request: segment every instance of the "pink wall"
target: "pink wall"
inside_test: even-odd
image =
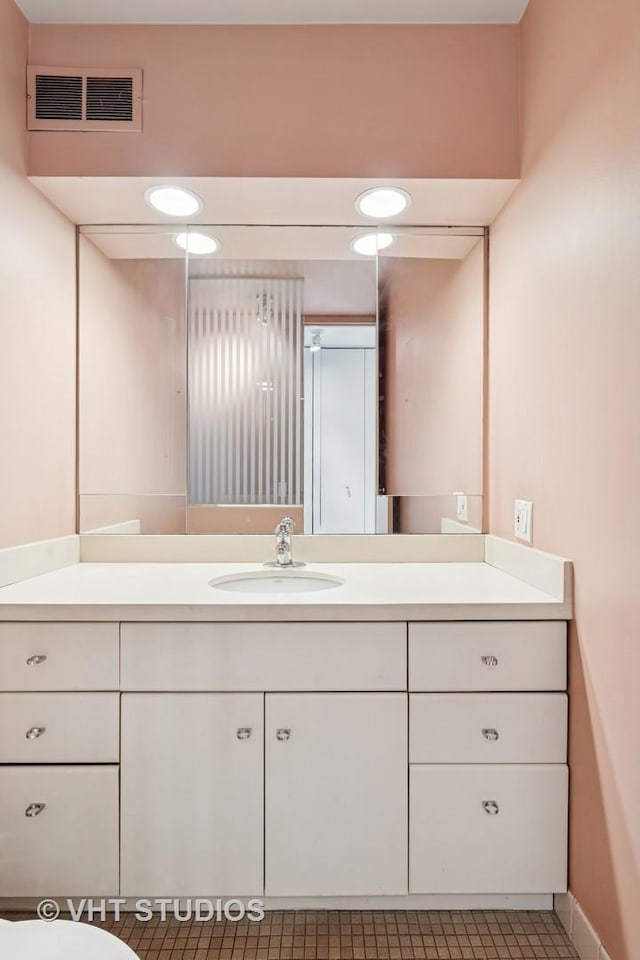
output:
[[[268,505],[252,506],[243,504],[238,506],[194,505],[187,507],[187,532],[191,534],[272,534],[285,513],[294,520],[297,534],[304,533],[304,508],[291,505],[283,506],[274,506]]]
[[[100,26],[33,25],[30,34],[30,64],[55,66],[143,67],[144,76],[143,133],[31,133],[29,172],[41,175],[226,176],[507,178],[518,177],[518,32],[516,26],[322,26],[318,27]]]
[[[74,273],[75,249],[74,228],[27,182],[24,89],[28,26],[12,0],[0,0],[0,463],[0,548],[75,532],[75,286]]]
[[[186,346],[184,264],[182,259],[108,260],[85,235],[80,240],[79,330],[80,354],[80,464],[81,528],[86,530],[123,520],[141,518],[144,532],[185,532],[186,452]]]
[[[576,562],[576,623],[570,646],[571,708],[571,791],[570,884],[613,960],[636,960],[640,955],[640,715],[640,604],[638,546],[640,539],[640,239],[640,125],[638,118],[640,7],[636,0],[532,0],[522,26],[523,181],[492,230],[490,334],[490,529],[510,538],[515,497],[534,500],[534,546],[568,556]]]
[[[388,332],[385,395],[386,423],[385,427],[387,467],[386,486],[388,494],[407,496],[444,495],[460,490],[472,495],[482,493],[482,434],[484,263],[482,238],[463,260],[385,258],[381,263],[380,274],[388,295]]]

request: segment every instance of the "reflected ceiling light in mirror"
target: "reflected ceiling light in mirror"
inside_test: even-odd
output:
[[[198,195],[184,188],[167,185],[158,185],[145,190],[145,200],[147,204],[157,211],[167,215],[179,217],[188,217],[200,212],[203,208],[203,201]]]
[[[194,232],[184,233],[178,234],[175,238],[175,242],[181,249],[186,251],[190,254],[201,255],[213,254],[221,249],[221,242],[215,238],[205,234]]]
[[[396,216],[404,212],[410,206],[412,198],[410,194],[400,188],[394,187],[377,187],[368,190],[359,195],[355,202],[356,210],[364,216],[377,220],[382,220]]]
[[[375,256],[376,253],[389,247],[394,241],[393,235],[386,233],[371,233],[369,234],[364,234],[354,239],[351,244],[352,249],[357,253],[364,256]]]
[[[310,348],[310,352],[314,353],[321,350],[321,335],[319,331],[312,331],[312,335]]]

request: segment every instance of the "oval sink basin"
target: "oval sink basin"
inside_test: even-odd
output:
[[[345,580],[325,574],[290,570],[281,571],[262,571],[224,576],[209,581],[209,585],[217,589],[242,593],[265,594],[284,594],[312,592],[330,589],[343,585]]]

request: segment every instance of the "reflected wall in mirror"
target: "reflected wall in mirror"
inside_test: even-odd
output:
[[[438,231],[394,230],[390,246],[376,258],[377,239],[361,254],[353,246],[363,227],[82,227],[79,238],[79,510],[81,533],[271,533],[285,513],[294,517],[298,533],[471,532],[481,527],[483,308],[484,253],[482,236],[436,235]]]
[[[104,227],[83,229],[79,236],[78,418],[79,496],[80,531],[114,533],[184,533],[186,529],[186,444],[187,378],[185,257],[167,228]]]
[[[378,258],[380,366],[380,492],[390,497],[393,530],[402,533],[478,532],[482,530],[482,479],[485,299],[485,231],[454,229],[444,233],[433,230],[391,228]]]

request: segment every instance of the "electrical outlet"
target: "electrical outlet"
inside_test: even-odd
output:
[[[468,505],[467,496],[463,493],[456,493],[456,516],[458,521],[463,522],[468,522]]]
[[[532,542],[532,521],[533,503],[529,501],[519,500],[515,500],[514,505],[514,533],[515,537],[530,543]]]

